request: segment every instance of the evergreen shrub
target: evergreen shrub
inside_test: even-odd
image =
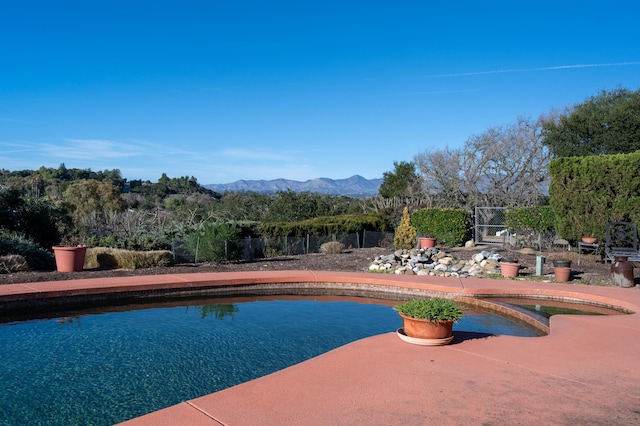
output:
[[[596,156],[559,158],[552,160],[549,167],[551,176],[550,192],[550,202],[555,214],[555,228],[562,237],[573,242],[579,241],[584,236],[592,236],[604,241],[606,222],[627,221],[640,224],[640,150],[634,153]]]
[[[423,208],[415,211],[411,217],[411,222],[421,237],[432,237],[437,239],[438,243],[445,246],[454,247],[462,246],[472,235],[472,226],[468,211],[461,209],[445,209]]]
[[[400,223],[395,233],[394,238],[394,246],[399,249],[410,249],[416,247],[416,242],[417,232],[415,228],[411,223],[411,218],[408,211],[408,207],[404,207],[403,214]]]

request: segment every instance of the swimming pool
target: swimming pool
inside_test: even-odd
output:
[[[87,424],[105,425],[112,424],[247,381],[282,369],[356,340],[382,333],[393,332],[403,324],[392,307],[396,302],[374,299],[294,297],[295,298],[252,298],[182,300],[172,303],[103,308],[72,312],[62,316],[6,323],[0,326],[0,343],[3,361],[0,389],[0,424],[45,424],[54,425]],[[535,336],[535,331],[497,315],[472,310],[454,327],[454,331]]]

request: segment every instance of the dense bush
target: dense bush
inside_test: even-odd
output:
[[[600,239],[605,238],[605,226],[607,222],[620,221],[640,222],[640,150],[631,154],[622,154],[580,157],[560,158],[552,160],[550,167],[551,176],[550,193],[550,203],[555,213],[556,230],[564,238],[574,242],[579,240],[584,236],[593,236]]]
[[[508,232],[516,235],[516,239],[525,246],[529,247],[533,247],[537,246],[541,249],[550,246],[553,242],[556,233],[554,228],[555,224],[555,215],[551,206],[531,206],[533,207],[515,208],[511,208],[506,211],[506,224]]]
[[[411,222],[421,237],[432,237],[437,239],[438,243],[445,246],[456,247],[464,245],[465,242],[471,238],[472,232],[472,226],[468,212],[462,209],[425,209],[416,210],[411,217]]]
[[[55,268],[55,262],[52,253],[42,248],[35,242],[16,233],[9,232],[0,230],[0,256],[15,255],[19,254],[26,260],[30,269],[39,270],[51,270]]]
[[[15,189],[0,190],[0,229],[10,232],[16,232],[24,236],[41,247],[47,249],[60,242],[61,236],[58,232],[60,225],[68,220],[63,210],[57,208],[51,203],[42,199],[38,199],[25,195],[22,191]]]
[[[555,222],[555,215],[551,206],[532,206],[534,207],[514,208],[508,209],[506,213],[506,225],[509,232],[541,232],[553,230]]]
[[[240,243],[240,229],[234,224],[230,224],[218,222],[202,224],[197,230],[188,236],[188,244],[191,250],[195,255],[196,262],[203,261],[211,261],[218,262],[240,260],[242,255],[242,247]]]

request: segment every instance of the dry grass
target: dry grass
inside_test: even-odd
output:
[[[344,248],[344,244],[341,243],[336,241],[332,241],[334,242],[329,242],[325,243],[320,246],[320,252],[324,254],[337,254],[341,253]]]
[[[0,256],[0,273],[11,273],[30,270],[29,266],[25,258],[21,255],[9,254],[10,255]]]
[[[85,263],[85,268],[110,269],[136,269],[170,265],[172,262],[172,253],[167,250],[145,251],[137,251],[99,247],[88,249],[86,254]]]

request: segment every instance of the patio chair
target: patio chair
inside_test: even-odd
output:
[[[638,243],[638,234],[636,224],[628,222],[610,222],[606,224],[606,232],[605,255],[612,263],[616,256],[627,256],[629,261],[640,261],[640,249]]]

